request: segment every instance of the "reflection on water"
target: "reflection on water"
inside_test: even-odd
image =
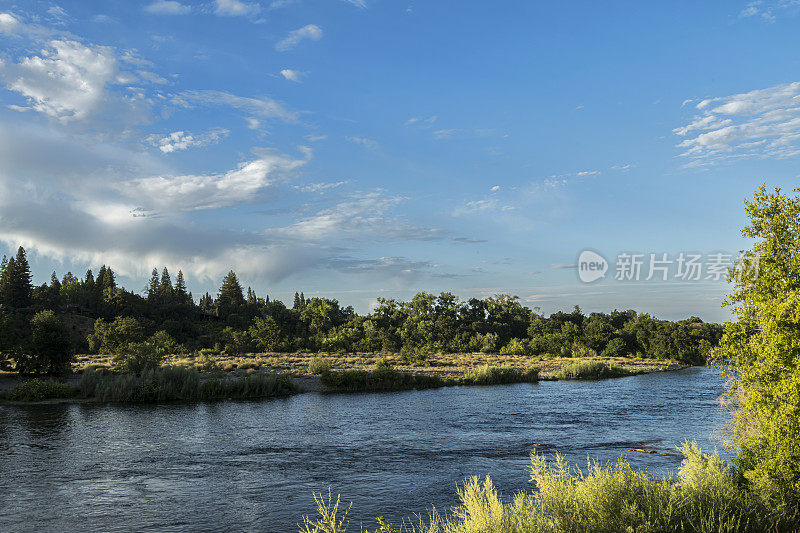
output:
[[[532,445],[547,453],[558,451],[582,465],[588,456],[606,461],[634,447],[670,452],[685,438],[697,440],[705,449],[721,444],[717,431],[727,422],[727,415],[717,407],[724,381],[710,369],[695,368],[673,373],[648,375],[597,382],[550,382],[479,388],[462,387],[396,393],[332,395],[306,394],[290,398],[255,402],[228,402],[147,406],[105,405],[0,406],[0,531],[128,531],[132,530],[191,531],[220,529],[276,532],[295,531],[301,515],[313,511],[312,491],[332,490],[353,503],[353,524],[383,514],[394,521],[434,505],[440,510],[456,504],[455,488],[466,476],[489,473],[504,494],[531,487],[526,469]],[[632,464],[662,475],[676,470],[680,458],[629,452]]]

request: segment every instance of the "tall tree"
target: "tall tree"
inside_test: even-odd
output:
[[[4,278],[0,284],[4,293],[5,302],[9,307],[18,309],[30,307],[32,292],[32,277],[29,265],[24,248],[20,246],[15,257],[8,261],[2,277]]]
[[[217,304],[219,316],[226,317],[231,314],[236,313],[243,307],[245,302],[242,288],[235,273],[231,271],[225,276],[220,290]]]
[[[156,304],[160,303],[160,280],[157,268],[154,268],[152,272],[147,291],[147,299],[149,303]]]
[[[174,290],[175,297],[176,301],[182,304],[190,303],[191,299],[187,289],[183,273],[179,269],[176,279]]]
[[[167,267],[164,267],[162,272],[160,281],[159,290],[160,297],[162,302],[167,303],[172,302],[173,293],[173,289],[170,275],[168,271]]]
[[[753,248],[744,252],[730,279],[735,288],[726,303],[731,306],[737,321],[726,323],[720,346],[715,352],[720,364],[727,365],[729,376],[733,378],[729,393],[735,407],[735,421],[733,442],[738,449],[738,463],[748,481],[772,495],[800,500],[800,341],[800,196],[784,195],[778,187],[770,193],[763,186],[756,191],[753,199],[745,202],[745,209],[751,223],[741,232],[745,237],[756,240]]]

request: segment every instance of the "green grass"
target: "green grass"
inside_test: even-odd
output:
[[[461,504],[444,515],[433,509],[426,518],[417,518],[401,526],[382,526],[378,531],[401,531],[419,533],[647,533],[654,532],[709,533],[737,532],[750,533],[799,531],[800,519],[796,505],[770,499],[746,488],[738,472],[721,460],[717,453],[703,455],[696,445],[687,443],[683,445],[684,460],[677,476],[661,479],[642,471],[635,470],[622,458],[614,465],[590,464],[587,473],[575,469],[558,456],[549,461],[536,453],[532,454],[530,472],[536,491],[516,493],[510,501],[502,500],[490,478],[470,478],[458,491]],[[316,520],[306,517],[300,533],[312,532],[342,533],[346,531],[346,513],[338,512],[338,502],[317,497],[319,516]]]
[[[459,382],[465,385],[487,385],[504,384],[528,382],[537,382],[539,378],[539,371],[538,367],[532,367],[524,371],[516,368],[508,367],[500,367],[485,365],[480,367],[465,371]]]
[[[243,377],[201,380],[197,370],[180,367],[164,367],[156,369],[146,370],[138,374],[126,374],[116,375],[91,370],[84,373],[79,385],[80,392],[85,397],[105,402],[148,402],[181,400],[182,401],[199,401],[223,399],[252,399],[286,395],[299,392],[296,386],[287,375],[270,375],[263,373],[255,373]]]
[[[633,375],[633,372],[617,365],[604,363],[599,361],[579,361],[566,366],[554,375],[559,380],[592,380],[621,377]]]
[[[26,402],[32,402],[56,399],[62,399],[71,398],[77,395],[78,389],[67,383],[62,383],[52,379],[43,380],[36,378],[18,384],[11,390],[4,393],[3,397],[8,400]]]
[[[384,360],[379,358],[373,370],[359,370],[339,371],[325,370],[321,375],[321,382],[336,391],[359,392],[367,392],[390,391],[435,388],[450,384],[438,376],[410,373],[397,371]]]

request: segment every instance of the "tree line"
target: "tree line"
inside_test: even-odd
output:
[[[34,287],[25,251],[21,246],[14,257],[3,261],[0,273],[0,365],[20,371],[57,373],[66,369],[72,352],[119,354],[148,346],[174,353],[208,351],[220,353],[319,351],[338,353],[400,352],[408,361],[423,362],[429,353],[477,352],[526,355],[645,357],[703,363],[710,349],[720,341],[721,327],[694,317],[679,321],[665,321],[632,310],[584,314],[577,306],[571,311],[545,315],[522,305],[517,297],[505,294],[462,300],[448,291],[437,295],[421,292],[408,301],[379,298],[372,313],[357,315],[351,307],[342,307],[336,299],[306,296],[296,292],[291,308],[279,300],[258,296],[252,288],[244,289],[233,270],[225,276],[216,296],[205,292],[196,303],[180,270],[173,280],[168,268],[154,269],[146,290],[142,295],[118,286],[113,269],[103,265],[95,275],[91,269],[81,279],[69,272],[60,279],[54,272],[49,282]]]

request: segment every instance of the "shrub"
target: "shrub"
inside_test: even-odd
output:
[[[498,339],[498,335],[495,333],[487,333],[483,338],[482,345],[480,351],[483,353],[494,353],[497,351]]]
[[[30,402],[74,397],[77,393],[78,389],[66,383],[62,383],[51,379],[45,380],[37,379],[33,379],[18,384],[15,388],[5,394],[8,399],[15,401]]]
[[[330,371],[332,367],[331,361],[324,357],[319,356],[315,356],[309,361],[308,368],[308,372],[312,374],[319,375]]]
[[[616,337],[611,339],[603,350],[601,355],[605,357],[623,357],[628,355],[628,350],[624,338]]]
[[[578,361],[564,367],[557,373],[555,377],[560,380],[593,380],[628,376],[634,373],[620,366],[597,361]]]
[[[538,381],[539,375],[539,371],[538,367],[532,367],[524,371],[516,368],[508,367],[499,367],[484,365],[484,366],[465,371],[459,382],[465,385],[485,385],[504,384],[528,382],[534,382]]]
[[[505,355],[527,355],[531,353],[531,349],[529,344],[525,341],[521,339],[516,338],[512,338],[506,345],[501,348],[500,354]]]
[[[161,366],[167,355],[174,353],[180,350],[180,346],[164,331],[159,331],[153,335],[145,342],[129,344],[125,350],[114,359],[115,366],[121,371],[131,373],[138,373],[148,369],[153,369]]]

